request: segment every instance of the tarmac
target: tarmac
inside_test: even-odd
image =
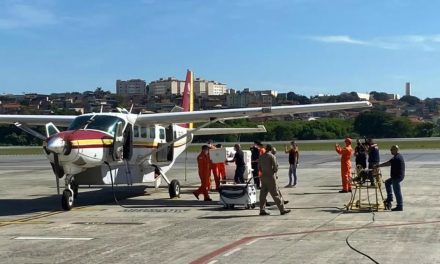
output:
[[[360,210],[347,211],[344,207],[350,200],[351,193],[337,193],[341,188],[339,158],[333,151],[301,152],[298,170],[298,184],[296,188],[284,188],[287,182],[287,154],[278,153],[280,168],[278,175],[282,194],[289,202],[286,207],[292,210],[291,214],[281,215],[275,206],[269,207],[271,216],[259,216],[258,206],[254,209],[246,209],[238,206],[234,209],[224,209],[219,203],[219,193],[212,192],[213,202],[197,201],[191,193],[199,184],[194,153],[189,153],[185,163],[185,154],[181,156],[167,176],[180,181],[183,186],[181,197],[177,199],[169,199],[167,186],[157,189],[140,186],[129,188],[121,186],[116,187],[116,195],[120,205],[115,203],[111,188],[81,188],[74,210],[61,211],[60,196],[56,195],[55,180],[49,164],[44,156],[0,156],[0,263],[9,263],[223,263],[440,263],[440,211],[439,190],[440,150],[401,150],[406,162],[406,177],[402,185],[404,212]],[[389,150],[381,149],[382,162],[391,157]],[[389,178],[389,168],[381,168],[384,179]]]

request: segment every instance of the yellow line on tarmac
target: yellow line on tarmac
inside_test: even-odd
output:
[[[17,224],[49,224],[54,222],[46,221],[29,221],[25,222],[9,221],[0,221],[0,226],[4,225]]]
[[[0,227],[1,227],[14,224],[26,224],[26,223],[30,224],[34,223],[38,223],[38,220],[37,222],[33,222],[33,220],[39,219],[55,215],[66,212],[67,211],[50,211],[52,212],[47,212],[41,213],[34,215],[3,222],[1,220],[0,223]],[[76,207],[72,209],[72,211],[85,210],[92,209],[87,207],[90,207],[88,206],[83,206],[81,207]]]

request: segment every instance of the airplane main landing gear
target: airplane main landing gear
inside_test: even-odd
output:
[[[170,198],[180,197],[180,184],[178,180],[172,180],[169,185],[169,192]]]
[[[152,164],[151,167],[152,165],[155,169],[155,173],[156,175],[160,175],[165,181],[168,184],[169,188],[169,194],[171,199],[173,198],[180,197],[180,184],[178,180],[174,180],[170,181],[169,180],[167,177],[157,165]]]
[[[66,188],[64,190],[62,194],[61,201],[62,208],[67,211],[72,209],[72,208],[74,204],[74,199],[78,194],[78,188],[77,184],[73,181],[73,175],[66,175],[65,178],[65,184]]]

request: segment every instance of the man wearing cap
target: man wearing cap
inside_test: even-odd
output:
[[[266,153],[259,157],[258,166],[259,169],[262,173],[261,179],[260,202],[260,215],[269,215],[270,213],[265,210],[266,202],[266,197],[268,193],[270,193],[277,206],[280,211],[280,214],[283,215],[289,213],[290,211],[289,209],[285,209],[284,204],[283,198],[279,195],[276,177],[276,173],[278,169],[278,165],[275,157],[272,153],[272,147],[269,143],[266,147]]]
[[[397,203],[396,207],[391,210],[394,211],[403,211],[403,200],[401,191],[400,182],[404,180],[405,174],[405,163],[403,157],[399,152],[399,148],[397,145],[393,145],[390,150],[393,157],[388,161],[381,164],[377,165],[377,167],[391,166],[390,178],[385,181],[385,185],[387,194],[387,198],[385,203],[390,205],[393,200],[393,190],[396,197],[396,201]]]
[[[352,141],[349,137],[344,140],[346,146],[342,147],[338,144],[335,145],[335,149],[338,154],[341,155],[341,171],[342,185],[342,189],[339,193],[344,193],[351,192],[350,174],[351,172],[351,156],[353,152],[353,150],[351,146]]]

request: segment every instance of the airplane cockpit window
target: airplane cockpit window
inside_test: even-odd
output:
[[[120,118],[115,116],[95,115],[96,116],[90,115],[86,115],[84,116],[80,116],[75,119],[71,124],[67,130],[87,129],[91,129],[98,130],[111,134],[113,136],[118,122],[125,124],[124,120]]]

